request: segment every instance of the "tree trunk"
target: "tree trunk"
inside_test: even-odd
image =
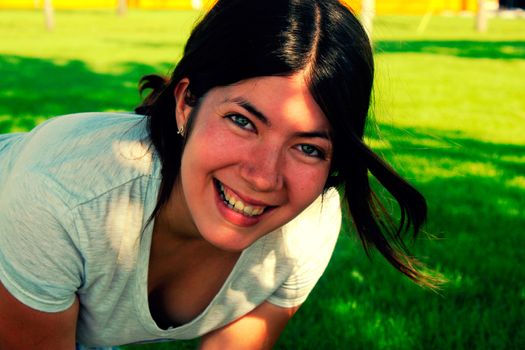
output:
[[[478,7],[476,16],[476,20],[475,27],[478,32],[485,32],[487,29],[487,17],[486,4],[484,0],[478,0]]]
[[[51,31],[54,27],[54,11],[53,7],[52,0],[44,0],[44,12],[46,29]]]
[[[375,0],[362,0],[361,5],[362,3],[361,14],[361,19],[362,23],[366,30],[369,36],[371,37],[373,29],[373,20],[375,13]]]
[[[127,10],[127,0],[118,0],[117,7],[117,13],[119,16],[123,16],[126,14]]]

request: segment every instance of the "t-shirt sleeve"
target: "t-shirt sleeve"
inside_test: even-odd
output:
[[[334,189],[329,189],[323,196],[319,198],[309,207],[295,219],[283,228],[283,236],[291,258],[294,262],[294,268],[291,274],[285,281],[268,299],[270,303],[282,307],[293,307],[302,304],[306,299],[324,272],[332,255],[341,226],[341,211],[339,193]]]
[[[72,305],[75,299],[75,293],[82,284],[82,261],[78,243],[78,238],[72,224],[71,216],[60,195],[60,189],[54,180],[39,174],[26,173],[22,176],[13,173],[5,183],[0,186],[0,280],[8,291],[20,301],[30,307],[41,311],[52,312],[63,311]]]

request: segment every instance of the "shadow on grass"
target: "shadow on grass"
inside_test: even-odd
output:
[[[140,102],[137,86],[139,80],[143,75],[158,72],[159,68],[135,63],[127,63],[121,66],[123,72],[114,74],[93,72],[83,61],[68,61],[64,63],[56,63],[49,60],[14,56],[0,56],[0,70],[1,82],[0,97],[0,133],[28,130],[46,118],[58,115],[78,112],[115,110],[130,111]]]
[[[525,145],[496,144],[465,138],[456,133],[433,130],[400,129],[382,125],[384,137],[392,146],[383,152],[387,158],[407,162],[404,175],[417,180],[416,186],[424,193],[429,203],[430,213],[426,231],[440,237],[436,240],[419,239],[414,249],[416,256],[425,257],[430,266],[444,272],[451,281],[439,295],[423,290],[409,282],[385,263],[379,254],[373,254],[374,264],[370,264],[356,240],[341,236],[329,267],[309,299],[287,329],[279,344],[278,349],[342,348],[365,349],[486,349],[499,348],[517,349],[525,346],[525,331],[522,326],[522,316],[525,311],[524,269],[518,267],[525,258],[522,245],[525,222]],[[445,165],[451,167],[441,176],[423,176]],[[343,232],[353,235],[347,226]],[[442,146],[428,147],[431,142]]]
[[[401,41],[389,40],[379,40],[375,43],[375,50],[377,54],[386,53],[423,53],[471,58],[506,59],[525,59],[525,41],[472,41],[460,40],[456,41],[444,40],[437,40],[433,41],[425,40],[418,41],[418,40]]]
[[[488,164],[499,169],[503,178],[500,175],[499,180],[504,179],[506,175],[525,175],[525,145],[513,144],[491,143],[465,137],[458,131],[433,130],[426,127],[424,130],[405,127],[401,129],[388,125],[381,125],[380,129],[384,137],[391,145],[391,149],[387,149],[385,154],[388,158],[389,153],[405,155],[424,153],[424,158],[429,159],[435,164],[439,164],[439,159],[447,159],[459,164],[466,162],[470,164],[478,163]],[[472,172],[482,174],[482,170],[472,169]],[[461,176],[462,172],[453,172],[455,176]]]

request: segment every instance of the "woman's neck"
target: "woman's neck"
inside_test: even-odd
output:
[[[193,220],[190,212],[187,206],[183,191],[179,181],[177,181],[172,190],[168,200],[160,209],[155,219],[154,231],[160,232],[164,235],[171,236],[172,239],[177,240],[203,240]]]

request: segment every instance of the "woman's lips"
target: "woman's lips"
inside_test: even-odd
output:
[[[259,222],[264,214],[276,207],[274,206],[265,205],[262,202],[249,200],[240,197],[236,192],[224,185],[218,180],[214,179],[217,195],[219,210],[227,220],[237,225],[246,227],[251,226]]]
[[[221,183],[217,181],[217,186],[220,195],[226,205],[231,209],[246,216],[251,217],[260,215],[263,213],[267,206],[263,205],[258,205],[248,201],[244,200],[232,190],[225,186]]]

